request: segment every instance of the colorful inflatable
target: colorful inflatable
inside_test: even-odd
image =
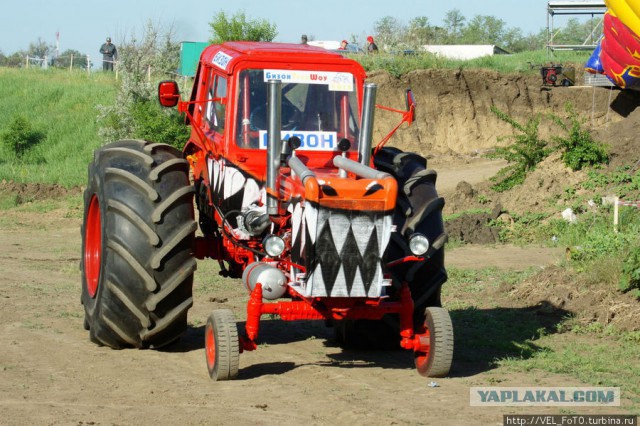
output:
[[[608,10],[604,17],[604,27],[603,36],[594,52],[585,65],[585,69],[589,72],[605,74],[614,84],[624,89],[640,90],[640,2],[636,0],[605,0]]]

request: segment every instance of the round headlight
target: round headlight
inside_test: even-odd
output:
[[[277,257],[281,255],[284,251],[285,247],[285,243],[283,239],[278,236],[274,235],[268,235],[263,241],[263,246],[266,253],[271,257]]]
[[[412,235],[409,239],[409,246],[410,250],[414,255],[419,256],[424,255],[428,251],[429,247],[429,242],[426,236],[421,234],[417,233]]]

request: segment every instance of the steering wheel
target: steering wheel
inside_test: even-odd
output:
[[[283,102],[281,109],[281,126],[282,130],[296,130],[299,123],[299,119],[301,115],[301,111],[294,105],[289,102]],[[250,129],[254,131],[267,130],[267,105],[266,103],[253,109],[249,116],[250,125]]]

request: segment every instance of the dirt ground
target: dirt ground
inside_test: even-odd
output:
[[[0,212],[0,348],[0,423],[9,425],[38,424],[116,424],[361,424],[382,425],[405,424],[501,424],[503,413],[562,413],[559,408],[482,408],[469,406],[469,386],[477,386],[563,386],[582,385],[574,378],[542,372],[519,373],[467,361],[473,353],[456,353],[451,377],[432,381],[416,374],[411,353],[400,351],[346,351],[334,344],[332,331],[319,322],[288,323],[263,320],[258,351],[241,354],[239,380],[215,383],[209,379],[204,361],[203,324],[213,308],[231,308],[241,322],[247,297],[239,282],[233,280],[212,288],[206,274],[214,273],[210,261],[200,261],[194,291],[194,307],[190,312],[190,328],[180,342],[165,350],[113,350],[92,344],[83,328],[78,267],[80,251],[80,206],[35,214]],[[448,266],[471,268],[493,265],[499,268],[523,269],[532,266],[543,267],[557,262],[560,253],[538,248],[490,247],[464,247],[447,252]],[[461,167],[458,173],[445,173],[447,186],[466,175]],[[581,409],[581,413],[603,413],[602,408]],[[624,413],[623,408],[605,410]]]
[[[559,386],[592,385],[571,377],[534,370],[523,374],[485,362],[474,362],[474,349],[464,342],[455,354],[451,377],[431,381],[416,374],[411,352],[344,350],[334,344],[333,331],[319,322],[286,323],[265,317],[261,324],[258,351],[241,354],[238,380],[214,383],[208,378],[204,352],[204,325],[211,309],[232,308],[242,328],[247,296],[238,280],[213,281],[215,261],[199,261],[187,334],[177,343],[164,350],[113,350],[91,344],[83,325],[79,274],[81,205],[50,210],[0,210],[0,424],[107,425],[140,424],[311,424],[315,425],[502,424],[502,414],[562,414],[570,411],[548,407],[522,408],[470,407],[468,389],[472,386]],[[635,115],[629,108],[611,112],[602,106],[611,101],[611,92],[581,88],[544,92],[535,78],[504,77],[497,74],[453,71],[418,71],[399,82],[380,72],[371,78],[380,83],[380,103],[400,107],[402,89],[410,83],[424,108],[418,111],[416,126],[400,131],[398,146],[421,153],[439,173],[438,190],[446,197],[448,212],[470,207],[458,185],[474,191],[505,164],[478,156],[496,144],[496,136],[510,130],[489,113],[490,105],[497,104],[520,120],[542,111],[560,112],[565,101],[571,98],[606,134],[623,141],[622,134],[634,135],[637,120],[622,127],[624,117]],[[469,245],[447,251],[447,266],[465,269],[492,266],[503,269],[552,268],[563,255],[563,250],[527,247]],[[509,299],[510,293],[468,293],[469,302],[519,311],[536,307],[537,300],[532,293]],[[568,176],[542,169],[534,182],[504,208],[530,207],[531,193],[554,192]],[[28,208],[28,200],[65,195],[65,189],[2,184],[4,189],[16,194]],[[630,403],[623,393],[620,409],[580,408],[580,414],[625,413]],[[396,118],[383,118],[378,128],[387,128]],[[561,278],[549,272],[549,281]],[[376,140],[384,132],[376,129]],[[629,147],[627,153],[640,152]]]

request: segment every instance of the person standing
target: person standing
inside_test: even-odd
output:
[[[374,53],[378,53],[378,48],[374,41],[373,37],[372,36],[368,36],[367,39],[368,44],[367,48],[367,52],[370,54]]]
[[[99,51],[103,54],[103,71],[113,71],[114,63],[118,58],[116,46],[111,43],[111,38],[107,37],[105,43],[101,47]]]
[[[299,44],[303,44],[306,45],[308,43],[308,39],[306,34],[303,34],[301,37],[301,43]]]
[[[347,40],[342,40],[342,41],[339,48],[337,49],[340,50],[346,50],[348,44]]]

